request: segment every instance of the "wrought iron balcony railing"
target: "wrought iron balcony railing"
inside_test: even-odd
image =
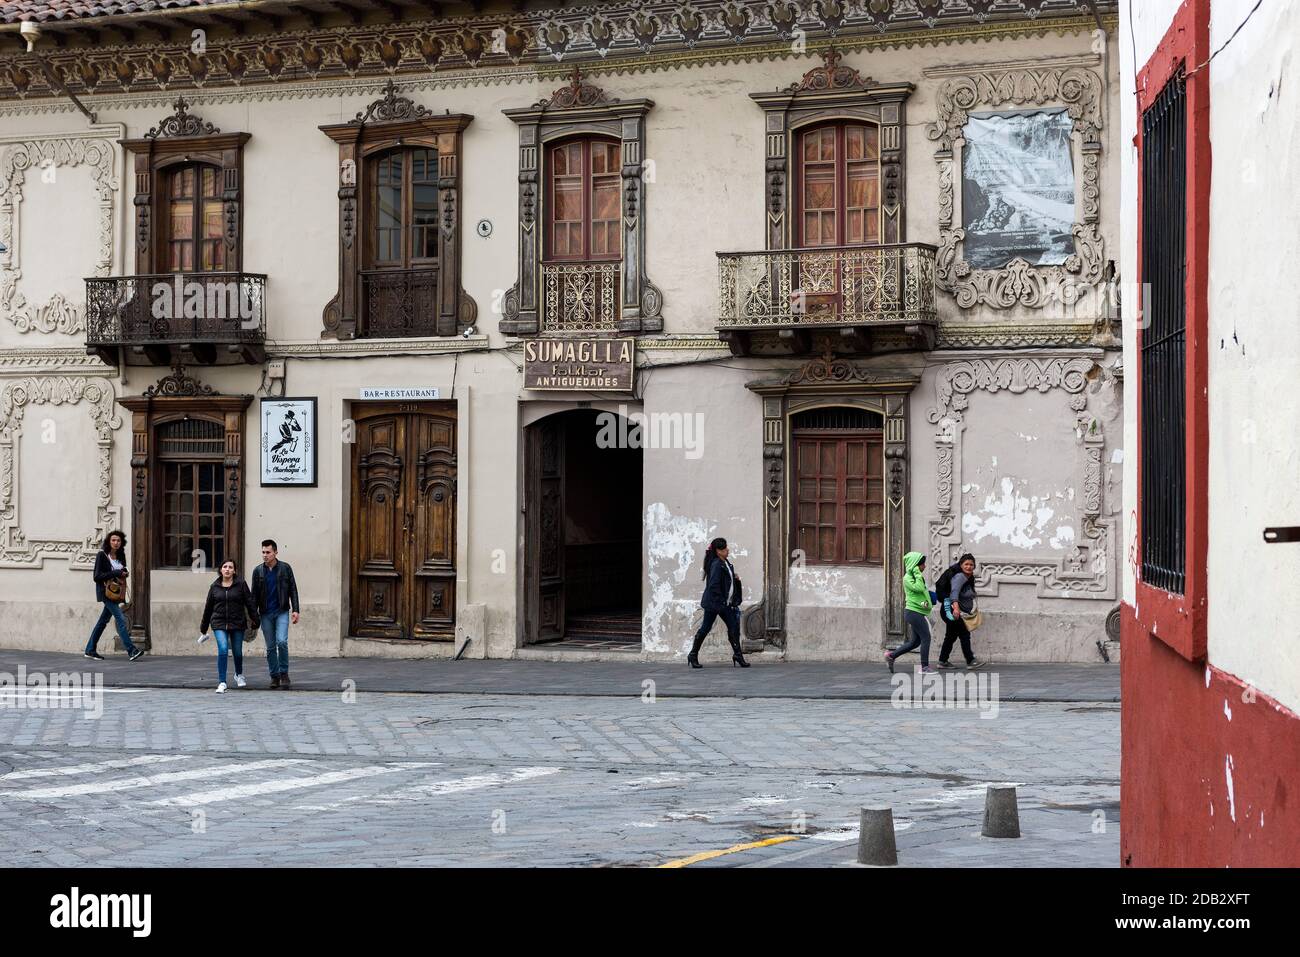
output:
[[[936,247],[924,244],[898,244],[879,246],[829,247],[718,254],[720,266],[720,329],[749,327],[753,329],[810,326],[936,325],[934,276]]]
[[[167,364],[181,351],[200,362],[239,361],[260,362],[265,350],[265,275],[240,272],[204,272],[142,275],[86,279],[86,346],[115,362],[119,350],[129,360],[143,355],[148,363]]]
[[[374,269],[362,271],[363,330],[367,338],[436,336],[439,307],[439,269],[426,267],[407,269]]]
[[[546,262],[541,265],[542,285],[542,298],[539,323],[541,332],[614,331],[619,317],[621,261],[602,261],[598,262]]]

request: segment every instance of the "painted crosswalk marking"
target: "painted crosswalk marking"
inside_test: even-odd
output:
[[[405,804],[440,795],[478,790],[548,776],[562,770],[554,767],[524,767],[505,773],[492,773],[475,775],[407,787],[383,796],[355,795],[325,804],[299,805],[294,809],[304,811],[328,811],[352,804],[386,805]]]
[[[188,755],[145,755],[132,758],[60,767],[26,769],[0,774],[0,781],[13,781],[47,777],[73,776],[99,773],[103,771],[170,762],[190,760]]]
[[[166,772],[148,776],[131,777],[80,784],[22,790],[12,790],[0,791],[0,798],[11,798],[23,800],[39,800],[80,796],[91,794],[103,794],[192,780],[216,777],[274,768],[280,768],[307,763],[304,759],[275,759],[237,764],[229,764],[186,771]]]
[[[145,803],[155,806],[177,806],[188,807],[242,799],[274,793],[342,783],[366,777],[409,770],[400,766],[367,766],[325,773],[314,776],[229,786],[222,788],[155,800]]]

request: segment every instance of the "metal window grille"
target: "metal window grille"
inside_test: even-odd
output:
[[[1142,270],[1146,296],[1144,308],[1147,321],[1141,347],[1142,430],[1141,449],[1142,581],[1178,595],[1184,593],[1186,560],[1186,292],[1186,111],[1185,78],[1180,69],[1143,116],[1142,165]]]

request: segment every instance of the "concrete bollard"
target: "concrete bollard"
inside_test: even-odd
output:
[[[1019,838],[1021,834],[1019,825],[1016,787],[1011,785],[991,785],[987,786],[982,836],[993,838]]]
[[[896,866],[898,862],[891,808],[887,806],[868,807],[863,805],[860,814],[860,830],[858,846],[858,863],[862,865],[879,866]]]

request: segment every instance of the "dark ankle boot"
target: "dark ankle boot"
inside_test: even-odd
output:
[[[703,668],[698,659],[698,654],[703,642],[703,637],[697,635],[694,640],[692,648],[687,657],[688,663],[691,668]]]
[[[739,666],[745,669],[751,666],[745,659],[742,653],[739,638],[730,638],[730,643],[733,649],[733,667]]]

